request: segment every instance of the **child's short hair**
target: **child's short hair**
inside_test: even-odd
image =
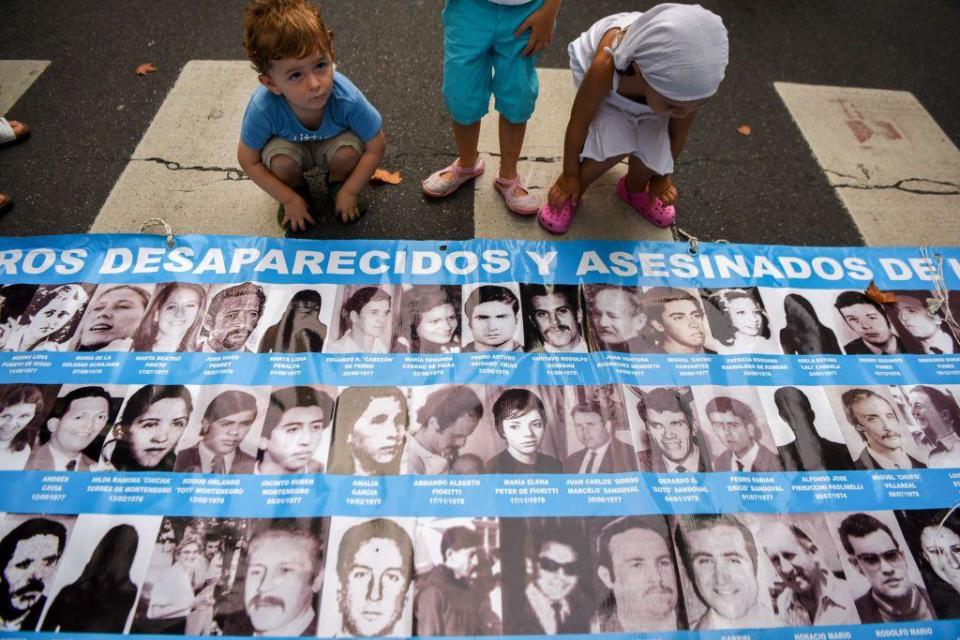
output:
[[[305,0],[251,0],[244,10],[244,47],[254,68],[258,73],[267,74],[271,61],[287,57],[302,58],[320,49],[332,54],[333,32],[329,30],[322,19],[319,7]]]

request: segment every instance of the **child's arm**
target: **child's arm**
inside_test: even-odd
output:
[[[551,43],[556,19],[561,0],[545,0],[543,5],[524,20],[514,33],[514,37],[519,37],[529,29],[531,33],[528,42],[521,54],[525,57],[536,54]]]
[[[680,154],[686,143],[696,112],[692,112],[683,118],[671,118],[668,127],[672,157],[676,163]],[[650,192],[654,197],[659,197],[662,202],[667,205],[673,204],[677,200],[678,193],[669,176],[653,176],[649,183]]]
[[[260,151],[247,146],[241,140],[238,144],[237,158],[242,170],[248,175],[253,182],[284,206],[285,216],[281,224],[288,223],[290,230],[295,231],[305,230],[308,224],[315,224],[314,219],[309,215],[307,203],[290,187],[268,170],[261,160]]]
[[[615,69],[612,56],[603,50],[601,46],[590,67],[587,71],[576,95],[566,130],[564,146],[563,172],[548,192],[548,201],[552,207],[561,207],[570,197],[576,205],[580,196],[580,156],[587,138],[589,127],[600,105],[610,90]]]
[[[365,149],[349,177],[344,183],[336,197],[335,207],[338,217],[345,222],[351,222],[360,216],[357,205],[359,193],[370,180],[383,158],[386,148],[385,136],[381,128],[376,136],[365,142]]]

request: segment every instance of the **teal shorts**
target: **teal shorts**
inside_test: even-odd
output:
[[[528,122],[533,113],[539,87],[535,66],[538,56],[522,57],[521,53],[529,40],[529,30],[517,38],[512,34],[527,17],[543,5],[543,0],[536,0],[517,6],[501,5],[485,0],[447,0],[443,13],[444,39],[444,62],[443,95],[447,108],[455,122],[466,125],[479,121],[488,111],[491,93],[495,98],[495,108],[507,120],[516,124]]]

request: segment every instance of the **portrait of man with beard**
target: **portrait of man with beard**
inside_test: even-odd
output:
[[[337,584],[336,591],[336,607],[341,622],[338,629],[329,622],[337,616],[327,608],[326,596],[322,616],[320,635],[343,637],[380,637],[384,636],[407,637],[411,635],[411,619],[403,615],[408,603],[408,595],[413,579],[413,545],[409,533],[395,521],[383,518],[378,518],[353,524],[343,534],[339,542],[335,568]]]
[[[323,552],[321,542],[316,535],[307,529],[296,527],[272,527],[254,535],[249,544],[243,590],[244,610],[229,614],[223,622],[223,635],[253,636],[316,637],[317,601],[323,579]]]
[[[221,290],[211,299],[203,323],[204,336],[199,350],[205,352],[251,352],[246,343],[256,328],[262,315],[267,296],[262,287],[250,282],[245,282]]]
[[[340,394],[337,403],[331,458],[328,464],[328,473],[350,475],[377,476],[399,474],[401,457],[404,446],[409,421],[406,398],[397,387],[360,387],[348,387]]]
[[[579,287],[575,285],[566,285],[520,284],[524,314],[525,343],[527,352],[568,353],[578,352],[583,353],[588,351],[583,329],[583,312]]]
[[[0,616],[0,630],[15,631],[31,631],[35,629],[47,600],[47,591],[52,582],[65,546],[67,531],[63,524],[46,518],[30,518],[12,529],[0,542]]]
[[[662,515],[621,517],[608,523],[600,531],[597,540],[597,571],[601,582],[610,592],[608,597],[601,603],[591,627],[592,632],[607,633],[667,631],[687,628],[679,591],[680,582],[668,525]]]

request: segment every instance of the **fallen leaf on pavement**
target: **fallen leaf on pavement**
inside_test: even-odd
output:
[[[402,182],[402,178],[400,172],[389,172],[381,168],[378,168],[369,181],[374,184],[383,183],[394,185],[400,184]]]
[[[153,63],[144,63],[136,68],[136,74],[139,76],[144,76],[157,71],[157,69]]]
[[[751,135],[752,131],[751,126],[744,124],[737,128],[737,130],[741,135],[746,136]]]

